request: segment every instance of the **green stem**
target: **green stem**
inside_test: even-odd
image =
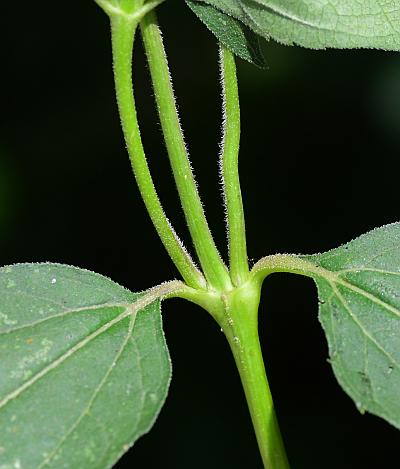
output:
[[[272,398],[264,366],[258,335],[258,309],[260,289],[258,283],[248,283],[243,288],[235,290],[229,300],[224,320],[221,324],[230,345],[241,379],[249,409],[261,456],[266,469],[289,469],[289,467],[276,416]]]
[[[235,360],[241,379],[256,436],[262,461],[266,469],[289,469],[289,464],[287,458],[274,408],[272,397],[266,375],[257,333],[256,332],[247,345],[242,350],[238,350],[231,342],[231,346]]]
[[[187,284],[195,288],[205,288],[205,279],[192,260],[175,233],[164,212],[155,189],[148,166],[141,139],[137,118],[132,83],[132,55],[135,32],[138,24],[137,20],[121,14],[110,16],[111,20],[112,42],[114,73],[118,107],[127,148],[134,174],[142,197],[153,224],[169,255]]]
[[[224,129],[221,159],[221,169],[226,208],[229,245],[229,252],[231,279],[236,287],[242,284],[249,278],[249,271],[247,254],[245,224],[244,213],[239,179],[238,160],[240,137],[240,112],[236,68],[234,55],[224,46],[220,44],[220,57],[221,79],[223,91]]]
[[[202,267],[205,275],[210,285],[219,290],[230,289],[231,285],[229,274],[220,256],[210,232],[196,185],[187,152],[180,125],[164,47],[155,12],[152,11],[142,19],[140,25],[145,49],[147,56],[162,128],[171,165],[183,209],[191,236]]]
[[[195,303],[205,309],[211,314],[222,329],[230,345],[241,380],[245,394],[263,463],[266,469],[289,469],[288,463],[275,412],[272,398],[264,366],[258,335],[258,308],[262,281],[255,278],[227,293],[223,293],[208,291],[196,291],[188,288],[175,293],[174,297],[180,297]]]

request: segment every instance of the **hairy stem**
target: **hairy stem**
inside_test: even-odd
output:
[[[251,276],[254,281],[261,282],[269,275],[276,272],[284,272],[297,274],[311,278],[320,277],[334,280],[337,278],[337,274],[321,267],[302,256],[287,254],[275,254],[261,259],[254,265],[251,271]]]
[[[241,379],[261,455],[265,469],[289,469],[288,463],[275,412],[272,398],[264,366],[263,358],[258,335],[258,310],[260,294],[260,284],[256,282],[248,282],[241,287],[232,292],[227,298],[223,319],[219,321],[224,331],[231,348]]]
[[[140,24],[144,44],[147,56],[162,128],[172,169],[183,209],[191,236],[204,273],[210,285],[219,290],[230,288],[231,284],[229,274],[220,256],[210,232],[195,182],[179,121],[167,60],[155,12],[152,11],[142,19]]]
[[[232,280],[235,286],[239,286],[249,278],[244,213],[239,179],[238,160],[240,137],[240,112],[236,68],[234,55],[224,46],[220,44],[220,63],[223,98],[224,126],[223,143],[221,157],[221,171],[226,209],[229,249],[230,271]]]
[[[281,436],[279,427],[275,412],[271,393],[266,375],[257,333],[253,333],[251,339],[249,338],[242,348],[231,341],[231,348],[238,368],[245,394],[257,440],[261,457],[266,469],[289,469],[289,466]],[[245,336],[243,330],[241,336]]]
[[[276,416],[273,402],[265,370],[258,334],[258,308],[262,281],[255,278],[238,287],[226,293],[207,291],[197,291],[188,288],[176,292],[173,296],[183,298],[197,304],[206,310],[212,315],[223,331],[229,343],[241,379],[257,440],[261,457],[263,461],[265,469],[289,469],[289,467]]]
[[[110,16],[111,23],[113,59],[115,83],[118,106],[124,135],[132,167],[141,195],[154,226],[169,255],[187,284],[195,288],[205,288],[205,279],[192,260],[175,233],[164,212],[155,189],[144,151],[137,119],[132,82],[132,51],[137,21],[128,18],[123,15]]]

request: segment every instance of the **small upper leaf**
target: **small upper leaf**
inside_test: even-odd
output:
[[[318,268],[310,274],[316,280],[320,301],[320,318],[328,340],[330,359],[335,374],[342,387],[354,400],[358,408],[382,417],[400,429],[400,237],[400,223],[396,223],[372,231],[343,246],[323,254],[304,257]]]
[[[266,38],[270,37],[284,44],[296,44],[313,49],[334,48],[373,48],[389,50],[400,50],[400,6],[398,2],[382,0],[233,0],[197,0],[213,6],[243,22],[256,33]]]
[[[170,378],[171,367],[161,325],[160,304],[158,300],[146,305],[145,296],[132,293],[108,279],[97,274],[68,266],[49,264],[21,264],[0,269],[0,468],[69,468],[102,469],[111,467],[136,439],[151,427],[165,399]]]
[[[210,5],[194,0],[186,0],[186,2],[191,9],[209,29],[215,35],[217,39],[235,54],[242,59],[247,61],[261,68],[266,68],[266,63],[260,45],[261,37],[256,34],[242,22],[226,14]]]

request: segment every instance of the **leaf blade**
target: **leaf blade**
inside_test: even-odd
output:
[[[18,312],[27,306],[27,298],[32,302],[32,290],[37,292],[37,302],[29,310],[38,318],[48,297],[42,291],[55,286],[57,290],[50,292],[64,316],[52,314],[33,325],[28,322],[33,318],[22,315],[24,321],[17,330],[5,332],[0,336],[0,376],[5,377],[0,382],[0,427],[2,431],[0,464],[27,467],[76,467],[99,468],[111,467],[124,451],[141,435],[151,427],[165,399],[170,379],[170,362],[162,331],[159,301],[153,301],[137,314],[131,306],[140,304],[140,295],[135,295],[103,277],[80,269],[50,264],[16,266],[0,270],[0,310],[9,324],[19,319]],[[7,293],[19,288],[28,293],[11,311]],[[75,292],[80,285],[88,297],[84,306],[82,294],[71,294],[71,284],[75,284]],[[59,302],[61,298],[71,306],[78,308],[65,313],[65,304]],[[38,274],[48,281],[39,282],[33,273],[36,268]]]
[[[265,0],[199,0],[207,3],[234,17],[243,22],[256,33],[266,38],[271,37],[281,43],[289,45],[295,44],[312,49],[337,48],[374,48],[386,50],[400,50],[400,10],[395,4],[381,0],[368,0],[361,2],[354,0],[307,0],[299,1]]]
[[[343,246],[323,254],[303,257],[321,269],[322,274],[310,274],[317,283],[320,305],[319,317],[328,341],[330,360],[335,375],[343,389],[347,392],[362,412],[366,410],[385,419],[400,429],[400,404],[398,399],[400,384],[400,225],[396,223],[372,231]]]
[[[195,0],[185,0],[188,6],[216,37],[219,41],[240,58],[253,64],[260,68],[266,68],[266,64],[260,44],[261,37],[257,35],[242,22],[212,6]]]

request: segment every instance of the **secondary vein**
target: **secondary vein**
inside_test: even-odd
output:
[[[88,403],[79,415],[75,422],[65,434],[60,441],[56,447],[49,456],[48,455],[38,467],[37,465],[37,469],[42,469],[57,453],[68,438],[75,430],[78,426],[84,417],[89,411],[107,380],[113,369],[117,363],[125,349],[132,332],[134,325],[136,317],[132,315],[128,328],[127,333],[118,351],[107,370],[104,376],[97,387],[94,391],[93,394]]]

